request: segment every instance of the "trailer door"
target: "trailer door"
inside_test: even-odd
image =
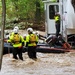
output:
[[[59,6],[59,3],[48,3],[47,6],[47,21],[48,19],[47,24],[47,34],[55,34],[56,33],[55,22],[54,18],[55,14],[55,12],[60,12],[61,14],[61,10]]]

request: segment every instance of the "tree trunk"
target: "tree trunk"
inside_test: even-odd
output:
[[[0,47],[1,45],[0,50],[0,68],[1,70],[2,60],[3,54],[4,42],[4,31],[5,25],[6,13],[6,5],[5,0],[2,0],[2,19],[1,32],[1,36],[0,40],[1,38],[0,43]]]
[[[36,0],[36,8],[35,19],[36,23],[40,23],[41,17],[40,5],[40,2]]]

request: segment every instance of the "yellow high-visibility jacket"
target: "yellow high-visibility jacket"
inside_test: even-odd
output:
[[[33,34],[30,34],[26,36],[26,43],[28,43],[28,46],[36,46],[36,42],[38,42],[38,38],[37,35]],[[36,41],[31,43],[30,41],[30,37],[31,35],[35,35],[36,37]]]
[[[13,47],[21,47],[23,42],[24,42],[24,40],[22,36],[20,34],[19,37],[20,35],[20,40],[22,40],[18,43],[15,43],[11,41],[14,39],[13,35],[14,37],[14,32],[11,37],[10,35],[10,38],[6,41],[12,43]]]
[[[58,15],[54,17],[55,21],[56,22],[60,20],[60,17]]]
[[[13,36],[14,33],[15,32],[10,33],[9,38],[10,40],[12,35]]]

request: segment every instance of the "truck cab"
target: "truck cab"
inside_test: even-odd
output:
[[[62,16],[62,10],[61,12],[62,8],[62,7],[60,3],[56,1],[56,2],[53,1],[52,3],[52,0],[51,1],[49,0],[44,0],[46,1],[42,1],[44,2],[45,14],[45,30],[47,35],[53,34],[51,35],[55,34],[56,31],[55,26],[55,22],[54,17],[56,12],[59,12]],[[62,28],[62,25],[61,26]]]
[[[75,45],[75,39],[74,41],[75,37],[75,20],[74,22],[75,18],[75,13],[73,4],[74,5],[73,3],[72,5],[72,0],[54,0],[56,1],[52,0],[43,0],[44,4],[45,16],[45,28],[46,36],[51,35],[55,35],[56,31],[55,26],[55,19],[54,21],[55,12],[59,12],[61,17],[61,21],[60,25],[61,23],[60,27],[61,25],[60,30],[60,34],[62,35],[66,42],[70,43],[71,45]]]

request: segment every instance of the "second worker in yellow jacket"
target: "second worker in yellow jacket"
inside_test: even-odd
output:
[[[26,47],[28,47],[28,54],[29,58],[36,60],[37,58],[36,53],[36,49],[38,41],[38,39],[37,35],[33,34],[33,29],[32,28],[28,28],[27,31],[28,31],[28,35],[26,37]]]

